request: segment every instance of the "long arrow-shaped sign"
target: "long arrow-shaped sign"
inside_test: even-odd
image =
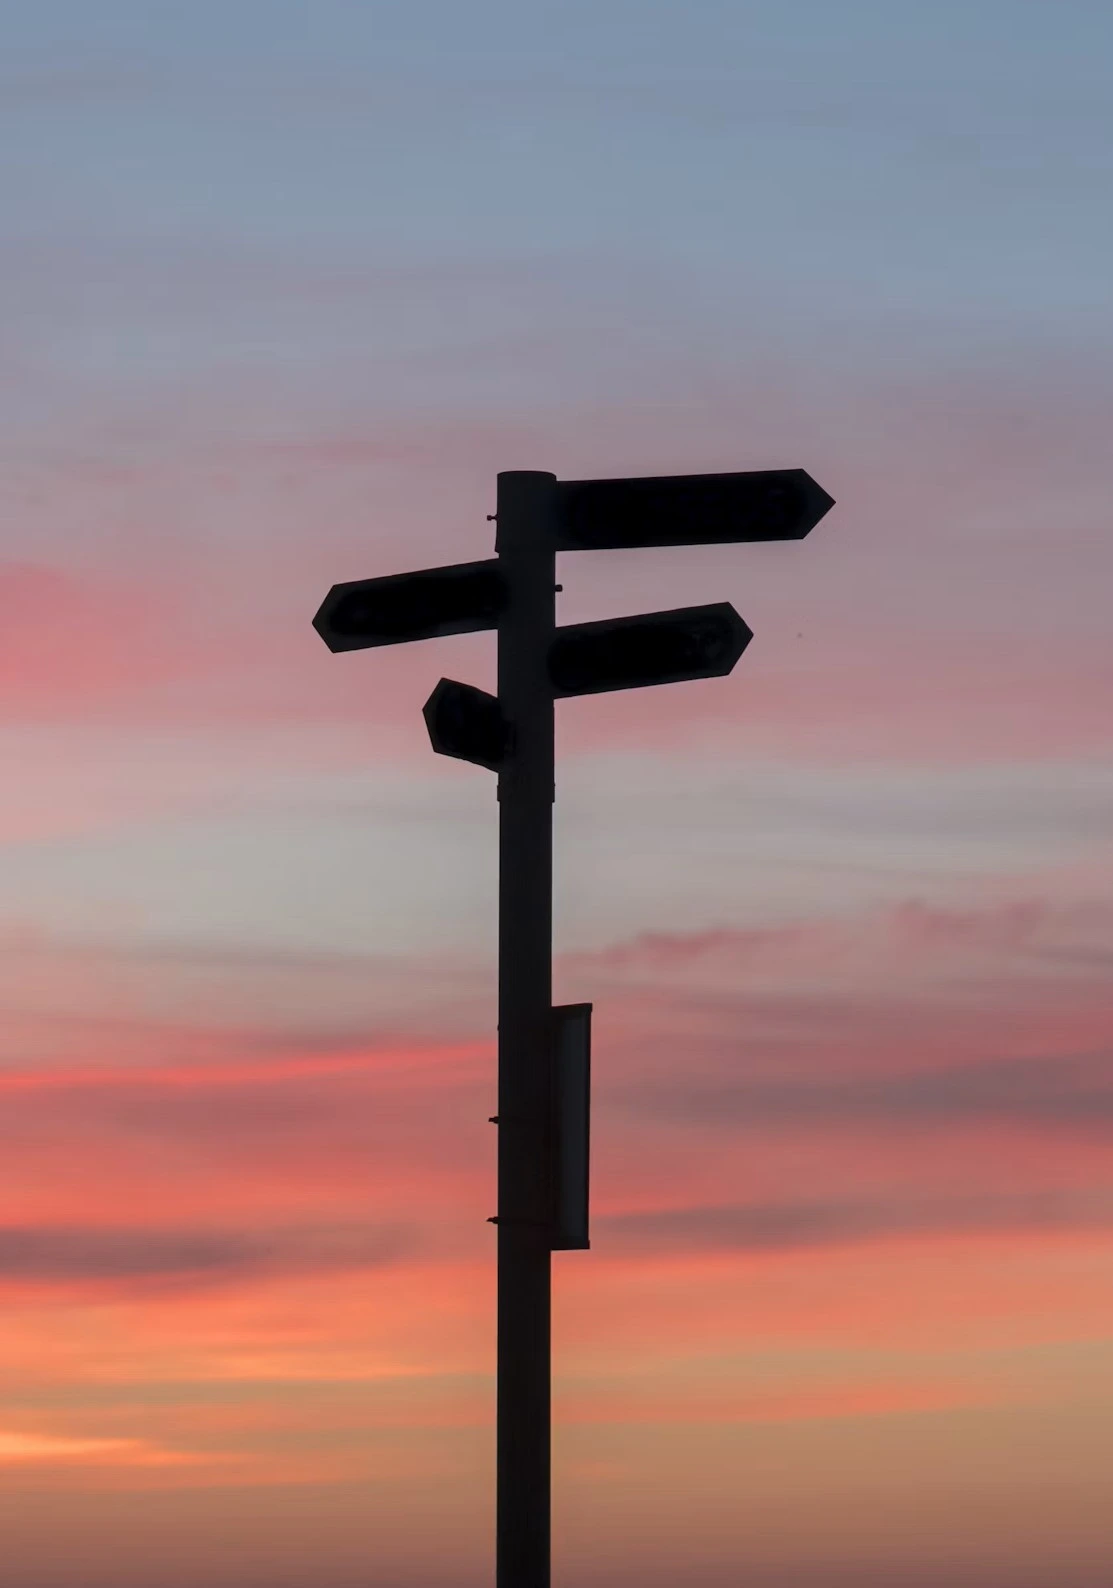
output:
[[[331,651],[336,652],[479,631],[495,627],[506,602],[505,584],[496,559],[487,560],[333,585],[318,611],[312,623]]]
[[[731,672],[753,635],[731,604],[725,602],[559,628],[549,653],[549,673],[556,698],[727,675]]]
[[[633,548],[762,541],[804,538],[834,504],[833,499],[802,469],[556,482],[555,493],[558,519],[557,550]]]

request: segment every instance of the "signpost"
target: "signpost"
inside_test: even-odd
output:
[[[730,674],[752,636],[729,602],[558,628],[555,622],[555,555],[560,551],[798,539],[809,532],[834,502],[803,470],[561,482],[549,473],[518,471],[498,475],[495,559],[338,585],[327,594],[313,625],[334,652],[498,627],[498,696],[442,678],[423,711],[434,750],[497,771],[499,806],[498,1180],[497,1423],[496,1588],[548,1588],[550,1553],[550,1387],[551,1251],[588,1248],[587,1205],[590,1005],[552,1006],[552,805],[554,797],[554,703],[557,698]]]

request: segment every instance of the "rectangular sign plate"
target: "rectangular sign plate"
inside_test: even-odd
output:
[[[590,1248],[588,1224],[589,1181],[590,1027],[592,1004],[574,1004],[554,1007],[552,1061],[553,1132],[552,1149],[553,1225],[551,1244],[553,1250],[585,1250]]]

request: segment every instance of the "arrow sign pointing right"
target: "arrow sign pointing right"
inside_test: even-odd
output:
[[[556,489],[558,513],[557,550],[637,548],[804,538],[834,504],[833,499],[802,469],[656,477],[640,477],[558,482]]]
[[[570,626],[558,629],[549,653],[549,673],[556,698],[730,674],[753,635],[730,603],[714,604]]]

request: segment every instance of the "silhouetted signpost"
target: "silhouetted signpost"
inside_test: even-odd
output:
[[[503,472],[498,477],[495,559],[333,586],[313,622],[333,652],[498,628],[498,695],[442,678],[423,710],[433,750],[497,771],[500,809],[498,975],[498,1213],[497,1386],[497,1588],[548,1588],[550,1553],[550,1342],[552,1250],[587,1249],[590,1005],[552,1006],[552,806],[554,798],[554,703],[556,698],[727,675],[752,636],[731,605],[724,603],[557,628],[555,622],[555,554],[563,551],[799,539],[809,532],[834,502],[803,470],[563,482],[545,472]]]

